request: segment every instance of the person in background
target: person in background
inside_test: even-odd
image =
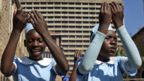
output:
[[[131,76],[133,76],[137,73],[137,69],[141,66],[142,63],[140,55],[138,50],[135,44],[128,33],[124,24],[123,23],[123,16],[124,18],[123,10],[123,6],[118,3],[114,2],[110,3],[104,3],[102,4],[100,13],[99,20],[100,22],[98,26],[95,26],[95,27],[92,32],[93,32],[91,36],[91,42],[82,60],[78,66],[77,71],[76,81],[123,81],[123,74],[125,73]],[[121,40],[126,51],[126,55],[128,56],[115,56],[115,55],[117,48],[117,39],[116,32],[117,32]],[[115,30],[110,25],[111,21],[113,22]]]
[[[81,59],[82,57],[82,50],[76,50],[75,53],[74,60],[74,64],[72,72],[70,76],[70,77],[69,81],[76,81],[76,76],[77,78],[76,73],[76,71],[78,63]]]
[[[49,32],[47,29],[47,25],[41,14],[36,11],[35,10],[29,13],[25,12],[21,9],[17,11],[18,12],[14,15],[13,22],[13,29],[10,36],[8,43],[3,53],[1,61],[1,70],[4,75],[7,76],[13,75],[14,81],[55,81],[55,78],[57,74],[61,75],[65,75],[67,73],[68,69],[69,68],[68,63],[61,49],[56,44],[53,40],[49,33]],[[21,57],[16,57],[15,59],[15,54],[18,41],[19,41],[20,35],[22,31],[25,29],[25,39],[24,44],[27,49],[28,53],[29,56]],[[43,58],[42,55],[44,53],[46,45],[50,49],[51,55],[52,53],[53,58]]]

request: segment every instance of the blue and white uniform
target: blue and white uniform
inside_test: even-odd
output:
[[[14,70],[13,75],[14,81],[55,81],[56,75],[57,74],[55,69],[56,63],[54,59],[52,58],[43,58],[42,60],[36,61],[32,60],[27,57],[23,57],[21,58],[16,58],[14,61],[14,63],[16,67],[15,72]]]
[[[137,69],[135,68],[129,68],[129,66],[123,64],[128,60],[127,57],[121,56],[117,56],[119,57],[111,57],[109,62],[104,62],[97,60],[96,60],[92,70],[87,74],[82,74],[79,72],[77,72],[77,81],[123,81],[123,74],[126,73],[131,76],[133,76],[137,73]]]
[[[97,30],[98,24],[92,31],[91,38],[92,36],[91,40],[92,40],[84,56],[80,62],[77,69],[77,81],[123,81],[123,74],[125,73],[131,76],[134,76],[137,72],[138,67],[140,67],[142,63],[140,55],[138,50],[136,46],[131,38],[128,33],[124,25],[123,26],[118,28],[117,31],[118,34],[125,48],[127,57],[122,56],[110,57],[110,61],[108,62],[104,62],[96,60],[96,59],[98,56],[101,49],[103,43],[105,39],[106,35],[98,31]],[[108,30],[112,30],[110,27]]]

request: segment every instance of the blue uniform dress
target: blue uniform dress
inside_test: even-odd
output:
[[[14,63],[16,66],[16,68],[13,74],[14,81],[55,81],[56,74],[57,74],[55,70],[56,63],[54,59],[52,58],[43,58],[42,60],[38,61],[34,61],[28,58],[29,57],[24,57],[22,58],[16,58],[14,62]]]
[[[62,77],[62,81],[69,81],[69,78],[71,78],[67,75],[66,75]]]
[[[124,25],[123,25],[117,29],[117,32],[122,42],[124,47],[125,47],[125,50],[127,57],[121,56],[110,57],[110,58],[109,62],[104,62],[96,60],[99,54],[103,43],[106,37],[106,35],[96,30],[91,34],[94,34],[93,38],[90,39],[92,40],[87,50],[86,51],[84,56],[78,65],[77,74],[77,81],[123,81],[123,74],[125,73],[131,76],[133,76],[137,73],[137,69],[141,66],[142,63],[140,55],[138,50],[135,44],[128,33]],[[112,31],[113,31],[110,27],[109,29]],[[97,27],[99,26],[95,26],[95,28]]]
[[[126,73],[130,75],[130,76],[134,76],[137,72],[137,69],[135,68],[130,68],[126,65],[124,65],[125,61],[127,61],[127,57],[117,56],[119,57],[111,57],[111,60],[108,62],[102,62],[97,60],[94,66],[93,67],[93,68],[88,74],[84,75],[77,71],[77,81],[123,81],[123,73]]]

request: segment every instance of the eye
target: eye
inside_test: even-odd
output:
[[[106,39],[109,39],[113,37],[111,36],[106,36],[105,40]]]
[[[39,38],[41,39],[38,39],[39,42],[43,42],[43,39]]]
[[[31,42],[34,40],[30,39],[26,41],[29,43],[33,43]]]

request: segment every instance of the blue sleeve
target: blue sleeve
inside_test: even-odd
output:
[[[70,77],[66,75],[67,76],[62,77],[62,81],[69,81],[69,79]]]

